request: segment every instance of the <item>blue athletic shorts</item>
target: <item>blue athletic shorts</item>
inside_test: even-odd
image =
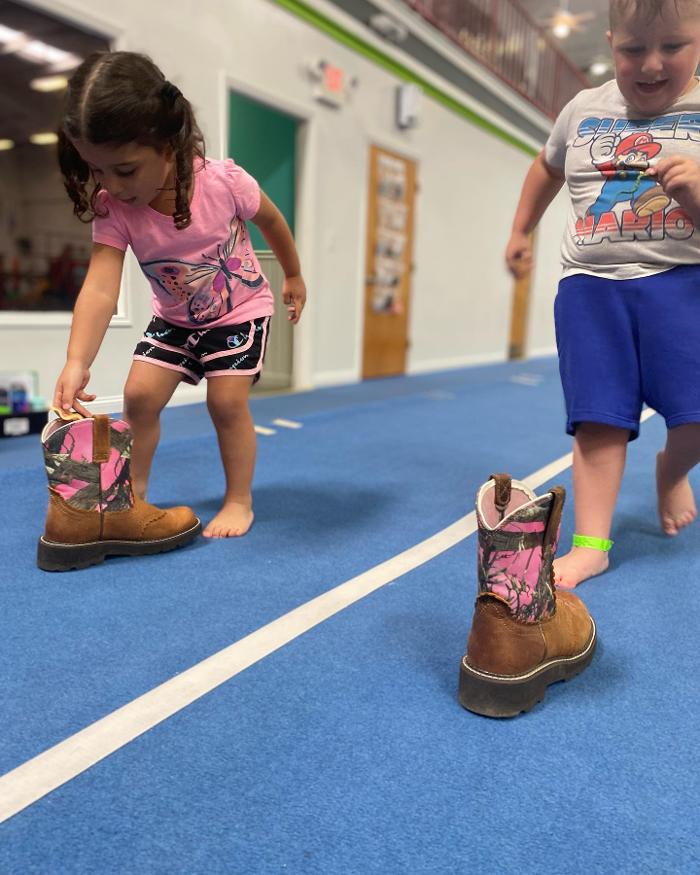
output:
[[[555,322],[560,371],[567,411],[567,432],[573,435],[579,422],[594,422],[629,429],[631,441],[638,436],[640,415],[644,402],[664,417],[668,428],[700,421],[700,265],[687,265],[638,279],[614,280],[577,273],[560,281],[555,303]]]

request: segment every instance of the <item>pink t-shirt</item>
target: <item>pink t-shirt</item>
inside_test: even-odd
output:
[[[194,192],[191,204],[191,223],[186,229],[176,230],[171,216],[164,215],[147,206],[130,206],[115,200],[104,190],[98,197],[99,206],[108,208],[108,216],[93,220],[93,240],[122,250],[131,247],[152,287],[154,314],[173,324],[185,327],[199,326],[214,327],[240,323],[273,314],[273,297],[268,283],[261,271],[250,241],[245,221],[257,214],[260,204],[260,190],[257,182],[231,159],[207,161],[194,175]]]

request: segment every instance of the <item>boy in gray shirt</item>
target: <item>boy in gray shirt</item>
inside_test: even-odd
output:
[[[516,276],[528,269],[531,261],[529,235],[565,181],[570,195],[570,211],[562,248],[564,272],[555,302],[555,323],[569,434],[575,435],[573,470],[576,532],[572,550],[555,563],[556,583],[569,588],[607,569],[612,517],[623,473],[628,441],[637,437],[644,402],[663,415],[667,426],[667,445],[657,456],[657,485],[660,525],[671,536],[695,519],[697,511],[687,474],[700,460],[700,233],[700,86],[695,73],[700,61],[700,0],[610,0],[610,40],[615,66],[615,80],[581,92],[563,109],[544,148],[527,173],[506,252],[507,265]]]

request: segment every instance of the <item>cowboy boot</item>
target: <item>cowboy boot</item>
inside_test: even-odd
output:
[[[37,561],[40,568],[49,572],[81,568],[100,563],[109,555],[142,555],[167,551],[192,541],[201,530],[201,523],[188,507],[177,507],[165,510],[146,503],[133,494],[130,477],[131,434],[126,422],[99,415],[90,419],[72,416],[72,421],[56,419],[48,423],[42,434],[45,464],[49,482],[49,502],[44,535],[39,539]]]
[[[553,563],[565,493],[563,487],[554,487],[539,498],[520,481],[512,481],[508,474],[495,474],[478,492],[476,508],[479,537],[478,558],[479,589],[467,647],[460,669],[459,700],[464,707],[476,713],[493,717],[510,717],[529,710],[542,699],[549,684],[574,677],[590,664],[596,645],[596,626],[581,600],[571,593],[556,591],[553,579]]]

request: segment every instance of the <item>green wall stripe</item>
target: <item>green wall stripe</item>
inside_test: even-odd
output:
[[[531,156],[535,156],[538,151],[505,130],[464,106],[444,92],[429,83],[420,76],[363,40],[346,30],[342,26],[323,15],[300,0],[272,0],[277,4],[359,54],[371,60],[402,80],[418,84],[427,96],[484,130]]]

